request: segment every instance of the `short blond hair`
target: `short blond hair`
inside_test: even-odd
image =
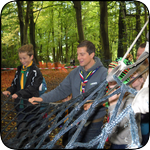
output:
[[[18,53],[25,53],[26,51],[27,55],[31,56],[34,55],[33,45],[31,44],[27,44],[22,46],[18,49]]]

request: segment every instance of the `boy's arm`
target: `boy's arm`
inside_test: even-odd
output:
[[[18,74],[18,68],[15,74],[15,76],[10,87],[9,87],[5,90],[8,91],[12,94],[11,95],[15,93],[17,88],[17,80],[19,79]]]

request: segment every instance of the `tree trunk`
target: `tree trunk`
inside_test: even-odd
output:
[[[42,39],[42,33],[39,31],[42,29],[38,29],[39,33],[38,32],[40,39]],[[42,44],[40,44],[39,53],[42,53]],[[43,56],[40,55],[39,57],[39,61],[42,61],[43,60]]]
[[[62,39],[60,39],[59,42],[59,53],[58,51],[59,58],[58,61],[59,59],[62,63],[63,58],[62,60],[63,56],[62,49]]]
[[[25,18],[25,22],[22,20],[24,20],[23,17],[24,19],[23,12],[23,1],[17,1],[18,13],[19,22],[20,26],[20,31],[21,45],[22,46],[28,43],[27,31],[28,31],[29,20],[30,6],[31,1],[27,1],[26,14]]]
[[[29,1],[31,2],[30,11],[30,43],[33,45],[34,49],[34,55],[35,63],[38,64],[37,52],[36,51],[35,37],[35,26],[33,12],[33,1]]]
[[[57,17],[61,18],[59,23],[59,20],[58,23],[58,31],[60,28],[60,32],[58,32],[59,38],[58,44],[57,57],[57,61],[61,61],[62,63],[62,31],[63,33],[62,28],[62,20],[61,13],[61,9],[59,9],[59,16]],[[62,3],[61,1],[61,5],[62,7]]]
[[[24,28],[23,15],[23,9],[22,11],[23,5],[23,1],[16,1],[18,9],[18,15],[20,27],[20,34],[21,46],[25,45],[24,44]]]
[[[47,63],[50,61],[49,54],[49,44],[48,44],[47,45],[47,49],[46,53],[47,51],[46,58],[46,67],[48,67]],[[50,42],[50,36],[51,30],[49,30],[48,33],[48,43]]]
[[[117,57],[123,57],[124,54],[127,50],[127,43],[126,45],[127,41],[126,29],[125,18],[125,10],[126,12],[125,7],[125,2],[123,1],[121,2],[120,3],[119,16],[119,20],[118,24],[119,28],[119,35],[118,48],[118,52]]]
[[[73,45],[73,41],[71,44],[71,58],[74,58],[74,54]]]
[[[68,46],[67,33],[67,29],[66,28],[68,27],[65,27],[65,40],[66,50],[66,54],[65,59],[66,57],[66,62],[68,62],[68,50],[69,50]]]
[[[29,17],[30,9],[30,5],[31,1],[27,1],[26,15],[25,18],[25,24],[24,31],[25,29],[24,34],[24,44],[27,44],[28,42],[28,38],[27,34],[29,23]]]
[[[52,21],[51,19],[52,25],[52,35],[53,49],[53,62],[55,62],[56,61],[55,56],[55,48],[54,37],[55,39],[54,34],[54,27],[53,14],[54,16],[53,7],[52,9],[52,13],[51,11],[52,17]]]
[[[109,46],[108,31],[108,18],[107,5],[107,1],[99,1],[100,7],[100,34],[101,38],[102,48],[104,52],[104,57],[106,65],[108,65],[111,60],[111,55],[109,50]]]
[[[134,2],[136,6],[136,30],[137,32],[136,36],[137,36],[141,29],[141,24],[140,19],[141,13],[140,2]],[[142,40],[141,36],[140,36],[136,43],[136,48],[137,50],[139,46],[142,42]]]
[[[73,1],[75,10],[76,10],[76,15],[77,25],[78,29],[79,41],[78,40],[79,43],[84,40],[84,36],[82,22],[81,8],[81,1]]]

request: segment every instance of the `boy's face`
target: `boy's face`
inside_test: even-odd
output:
[[[29,56],[29,54],[28,56],[26,52],[24,53],[19,53],[19,59],[22,64],[23,65],[27,67],[31,62],[33,58],[33,55]]]
[[[144,82],[143,78],[139,78],[141,77],[137,78],[133,83],[132,81],[132,88],[137,89],[135,90],[140,90],[142,85]],[[138,76],[138,73],[137,73],[131,78],[136,78],[134,77]]]
[[[137,52],[136,61],[145,50],[145,48],[143,48],[139,47]]]

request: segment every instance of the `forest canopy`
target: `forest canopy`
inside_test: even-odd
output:
[[[10,67],[17,67],[20,63],[18,57],[18,48],[25,44],[29,43],[33,44],[35,53],[34,57],[37,64],[39,61],[48,62],[60,62],[65,64],[69,63],[71,58],[75,59],[78,66],[77,55],[76,51],[78,43],[84,40],[89,40],[93,42],[96,47],[96,51],[95,55],[99,57],[106,67],[109,61],[110,62],[119,56],[123,56],[134,40],[147,20],[149,15],[149,12],[147,8],[143,3],[136,1],[14,1],[6,4],[3,8],[1,12],[1,61],[2,59],[1,68]],[[149,31],[148,25],[134,46],[131,52],[133,56],[133,60],[135,60],[136,51],[141,43],[146,42],[146,37],[147,31]]]

